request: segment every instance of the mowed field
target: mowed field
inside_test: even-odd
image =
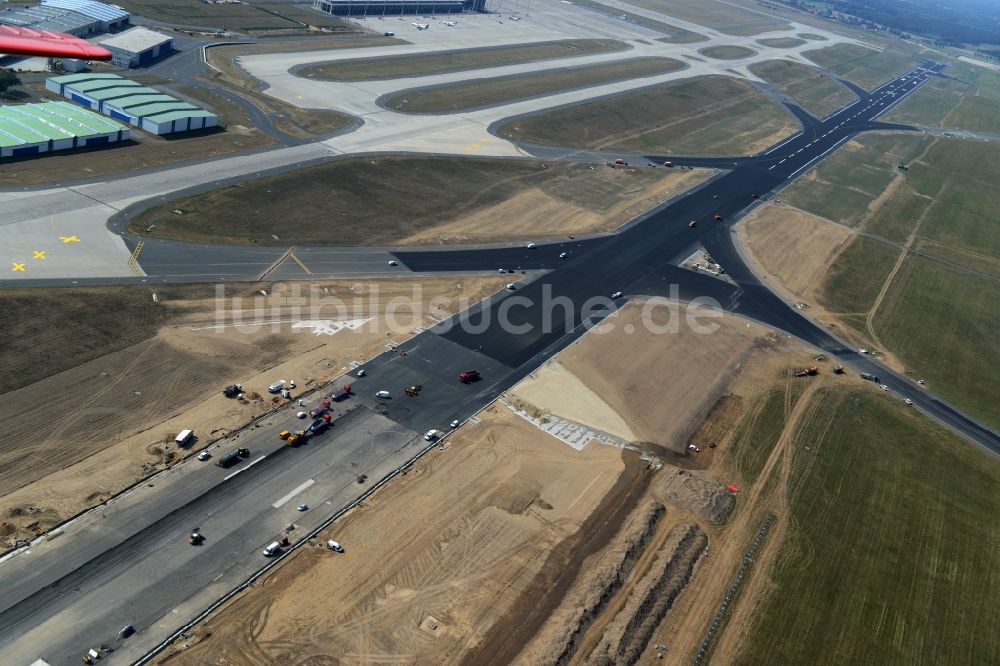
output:
[[[820,49],[803,52],[804,56],[821,66],[867,90],[872,90],[880,84],[913,68],[918,62],[907,57],[888,51],[879,51],[851,44],[838,44]]]
[[[609,169],[604,166],[541,163],[525,160],[499,160],[437,157],[352,158],[238,184],[169,202],[137,215],[129,227],[136,234],[155,224],[152,236],[196,241],[273,244],[275,235],[283,242],[324,245],[382,245],[495,239],[554,236],[616,226],[708,176],[709,171],[681,173],[666,169]],[[494,216],[502,213],[507,225],[498,229]],[[296,210],[296,216],[288,217],[287,210]],[[548,213],[545,219],[538,218],[542,210]]]
[[[756,40],[759,44],[773,48],[792,48],[806,43],[805,39],[786,37],[782,37],[780,38],[765,38]]]
[[[747,58],[756,54],[757,52],[747,47],[731,45],[719,45],[699,49],[698,53],[710,58],[725,60],[735,60]]]
[[[897,664],[988,664],[1000,661],[1000,637],[993,629],[1000,621],[1000,601],[995,594],[1000,568],[1000,514],[997,510],[1000,464],[966,442],[875,390],[823,389],[794,437],[789,505],[790,526],[761,600],[753,609],[748,630],[735,641],[733,663],[754,664],[799,663],[829,664],[860,663]],[[748,443],[765,459],[775,442],[769,435]],[[756,427],[774,433],[773,419],[762,415]]]
[[[856,140],[784,193],[786,201],[828,219],[858,227],[865,235],[854,240],[833,262],[824,284],[815,290],[818,303],[844,326],[842,332],[862,344],[888,353],[914,378],[926,378],[929,387],[989,424],[1000,425],[1000,391],[996,387],[993,370],[1000,361],[1000,348],[995,343],[1000,317],[1000,226],[995,221],[1000,215],[1000,151],[992,143],[915,135],[870,135]],[[909,167],[905,172],[895,167],[901,161]]]
[[[679,154],[739,154],[750,153],[777,142],[797,129],[793,119],[785,109],[745,82],[722,76],[709,76],[655,86],[623,94],[603,98],[555,111],[545,112],[512,120],[498,128],[498,135],[513,140],[544,144],[585,148],[616,149]]]
[[[384,101],[385,106],[393,110],[408,113],[451,113],[489,106],[505,104],[519,100],[608,83],[665,74],[685,68],[685,64],[672,58],[648,57],[600,64],[544,70],[531,73],[482,79],[431,87],[414,89],[395,94]]]
[[[775,86],[814,116],[821,118],[852,102],[856,97],[849,89],[837,81],[823,75],[814,68],[787,60],[770,60],[749,66],[752,72]]]
[[[624,42],[607,39],[581,39],[544,42],[522,45],[492,47],[396,56],[390,56],[305,65],[294,70],[297,75],[324,81],[355,81],[389,79],[462,71],[619,51],[629,48]]]
[[[732,35],[753,35],[776,30],[790,29],[791,25],[778,18],[740,7],[734,4],[715,0],[628,0],[628,4],[651,10],[714,29],[722,33]]]
[[[267,31],[305,28],[310,25],[336,31],[357,32],[349,23],[318,11],[312,11],[306,6],[289,2],[261,0],[246,0],[240,3],[220,3],[212,4],[199,0],[123,0],[117,4],[131,12],[154,20],[191,26],[240,31]]]
[[[1000,115],[996,112],[1000,103],[1000,73],[978,66],[961,63],[952,63],[946,71],[948,78],[936,77],[926,83],[918,90],[892,110],[886,117],[887,121],[981,132],[1000,132]]]

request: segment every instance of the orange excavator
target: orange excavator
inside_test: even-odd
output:
[[[796,377],[814,376],[818,374],[819,370],[816,366],[811,366],[811,367],[797,371],[795,374]]]

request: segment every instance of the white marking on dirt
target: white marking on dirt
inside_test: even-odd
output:
[[[373,317],[355,319],[342,321],[326,320],[310,320],[300,321],[292,325],[292,329],[299,329],[312,328],[315,335],[333,335],[342,330],[357,330],[373,319]]]

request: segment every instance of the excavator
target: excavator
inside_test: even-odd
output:
[[[30,28],[0,25],[0,53],[11,55],[75,58],[74,59],[108,61],[112,60],[112,53],[104,48],[68,34]]]

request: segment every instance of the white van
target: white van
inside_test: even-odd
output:
[[[185,429],[180,432],[175,438],[175,443],[179,446],[185,446],[190,443],[193,436],[193,430],[189,429]]]
[[[272,542],[262,551],[263,555],[267,557],[271,557],[279,553],[281,548],[279,542]]]
[[[390,392],[386,390],[381,390],[376,392],[375,397],[385,399],[390,398]]]

